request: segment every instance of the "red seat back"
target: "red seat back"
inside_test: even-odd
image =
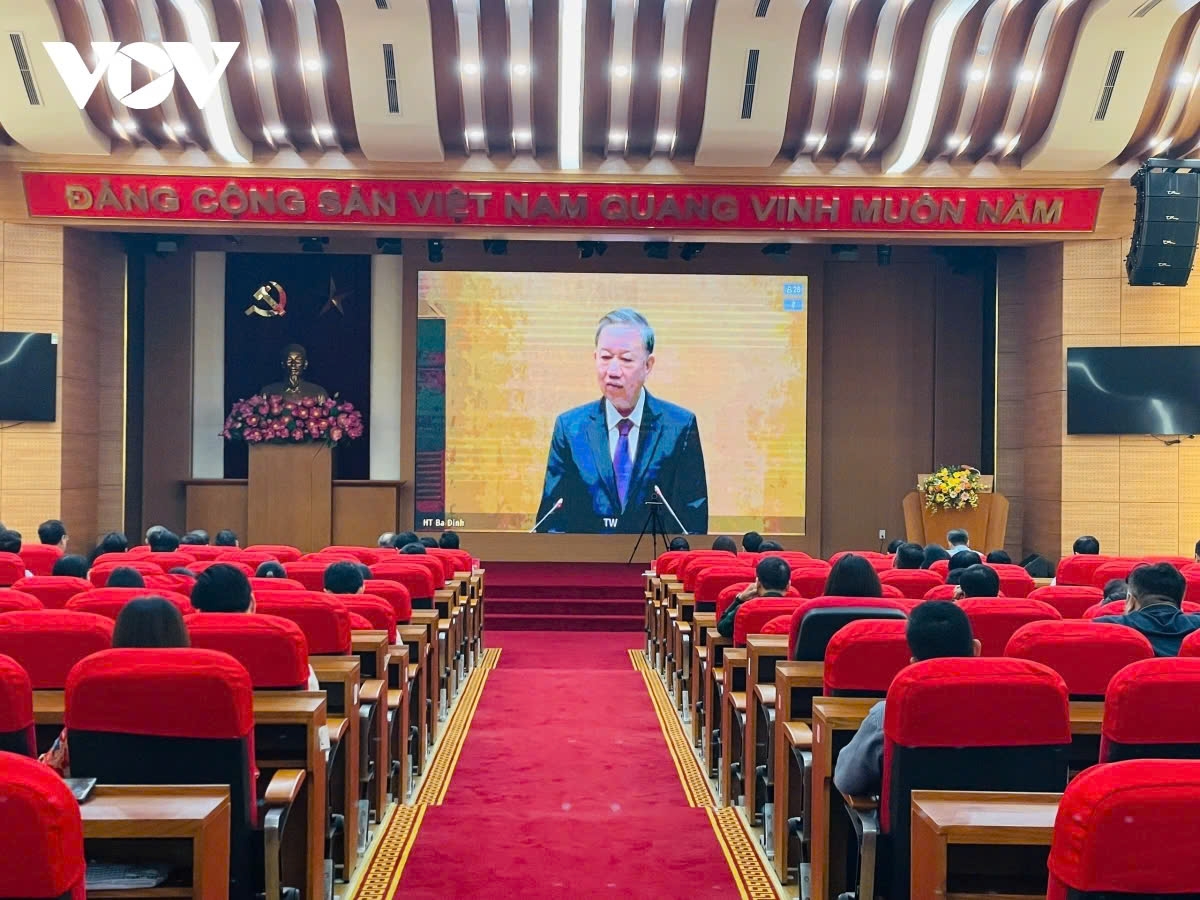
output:
[[[1146,759],[1091,767],[1072,780],[1059,803],[1050,851],[1048,900],[1088,900],[1093,897],[1163,897],[1194,892],[1200,881],[1200,855],[1190,852],[1170,853],[1152,865],[1147,865],[1145,834],[1169,834],[1173,843],[1180,848],[1194,847],[1200,840],[1200,818],[1194,814],[1200,801],[1200,761]]]
[[[1029,594],[1028,598],[1049,604],[1058,610],[1064,619],[1081,619],[1090,607],[1103,601],[1103,590],[1091,586],[1077,585],[1053,585],[1038,588]]]
[[[1093,571],[1091,584],[1096,587],[1103,588],[1108,581],[1115,579],[1127,580],[1134,568],[1148,563],[1144,559],[1123,557],[1110,560],[1097,568]]]
[[[406,557],[409,563],[423,566],[427,568],[435,584],[435,591],[443,588],[447,579],[445,569],[445,565],[441,560],[427,554],[396,554],[402,558]],[[394,558],[390,557],[381,564],[386,565],[392,564]]]
[[[930,564],[927,570],[938,575],[944,580],[949,571],[949,560],[939,559]]]
[[[426,553],[427,556],[437,560],[442,564],[444,580],[448,582],[453,580],[456,573],[459,569],[457,558],[453,555],[454,551],[443,550],[439,548],[427,548]]]
[[[891,619],[860,619],[846,624],[833,635],[826,648],[823,672],[825,695],[830,696],[884,696],[895,676],[911,663],[911,653],[906,638],[907,622]]]
[[[248,580],[252,591],[264,590],[268,591],[291,590],[308,590],[301,582],[287,578],[261,577],[250,576]]]
[[[885,559],[890,562],[893,558],[891,554],[882,553],[878,551],[864,550],[842,550],[831,555],[828,560],[831,566],[834,565],[842,558],[849,555],[856,555],[868,560],[876,560]]]
[[[188,567],[198,560],[183,550],[168,552],[152,552],[139,558],[142,560],[158,566],[162,573],[167,573],[171,568]]]
[[[1061,616],[1057,610],[1047,604],[1025,599],[995,598],[968,598],[959,602],[970,621],[973,635],[981,643],[981,655],[985,657],[996,657],[1003,656],[1009,640],[1020,627],[1030,622],[1045,620],[1060,620]]]
[[[802,598],[772,597],[763,597],[746,601],[738,609],[735,615],[733,641],[734,647],[745,647],[747,635],[762,633],[762,628],[769,622],[778,617],[792,613],[797,605],[802,602]]]
[[[62,557],[62,550],[58,546],[38,544],[23,544],[19,555],[23,562],[25,568],[35,576],[41,575],[46,576],[51,575],[54,565]]]
[[[15,753],[24,756],[36,756],[36,738],[34,726],[31,679],[17,661],[5,655],[0,655],[0,753]]]
[[[298,561],[303,554],[298,548],[288,545],[263,544],[249,546],[240,553],[253,555],[260,558],[255,566],[268,559],[273,559],[281,563]]]
[[[339,560],[332,559],[328,560],[314,560],[290,562],[284,566],[288,578],[300,582],[307,590],[319,592],[324,591],[324,574],[327,568]]]
[[[248,671],[254,689],[307,689],[309,681],[308,644],[299,625],[289,619],[265,614],[196,613],[186,619],[192,647],[228,653]]]
[[[188,555],[195,561],[213,561],[220,558],[223,555],[228,552],[228,548],[210,545],[188,544],[182,544],[180,550]],[[188,568],[193,569],[193,563],[188,563]]]
[[[1057,567],[1055,581],[1058,586],[1092,586],[1094,573],[1101,566],[1113,561],[1114,557],[1102,555],[1082,554],[1076,554],[1061,559]]]
[[[145,588],[116,588],[107,587],[94,589],[75,596],[69,601],[66,607],[68,611],[96,613],[115,620],[126,603],[138,597],[156,596],[161,597],[174,605],[184,615],[194,611],[188,597],[171,591],[156,590],[152,591]]]
[[[377,548],[368,548],[359,546],[343,545],[332,545],[325,548],[321,553],[335,553],[348,555],[368,566],[380,561],[385,556],[385,552]],[[390,548],[386,553],[391,554]]]
[[[36,576],[24,578],[13,585],[14,589],[38,598],[46,609],[62,609],[73,596],[92,589],[91,583],[84,579],[70,576]]]
[[[1200,717],[1190,713],[1200,707],[1200,657],[1162,657],[1143,660],[1126,666],[1111,679],[1107,690],[1101,735],[1100,762],[1111,762],[1134,758],[1176,758],[1200,759]]]
[[[687,551],[666,551],[658,556],[654,565],[654,570],[658,575],[675,574],[683,558],[687,555]]]
[[[0,897],[67,898],[71,900],[85,900],[85,860],[81,811],[70,789],[53,769],[35,760],[11,754],[0,754],[0,835],[4,835],[4,852],[0,854]]]
[[[925,593],[921,599],[925,601],[938,600],[953,600],[958,586],[951,584],[938,584]]]
[[[798,605],[793,612],[790,624],[788,658],[796,659],[797,645],[800,633],[806,616],[813,611],[825,609],[861,610],[885,610],[884,616],[890,615],[890,611],[898,611],[907,616],[907,608],[900,602],[888,598],[820,596],[808,599]]]
[[[40,610],[45,607],[37,597],[11,588],[0,588],[0,613],[16,611],[25,611]]]
[[[696,550],[689,551],[680,563],[676,573],[686,592],[694,593],[697,576],[700,570],[717,565],[732,566],[740,565],[736,554],[732,554],[722,551]]]
[[[108,579],[117,568],[131,568],[143,576],[160,575],[164,573],[163,569],[155,563],[144,561],[144,558],[129,558],[128,554],[121,554],[125,558],[116,563],[106,562],[102,563],[98,561],[89,571],[88,579],[94,588],[103,588],[107,586]]]
[[[412,615],[412,600],[408,589],[401,583],[389,580],[379,579],[365,579],[364,584],[364,592],[382,598],[392,606],[394,623],[405,624],[411,621]]]
[[[346,607],[352,614],[356,614],[366,620],[371,630],[382,630],[387,632],[389,645],[395,644],[397,640],[396,623],[394,612],[390,603],[380,597],[365,593],[350,595],[335,595]]]
[[[0,587],[9,587],[25,576],[26,565],[19,555],[11,553],[0,552]]]
[[[15,659],[28,674],[35,690],[61,690],[65,685],[68,673],[78,661],[92,654],[112,647],[113,619],[99,615],[58,610],[0,614],[0,653]]]
[[[989,564],[988,567],[993,569],[998,574],[1000,581],[1000,594],[1009,598],[1025,598],[1037,587],[1032,577],[1023,567],[1013,564]]]
[[[201,572],[214,565],[228,565],[238,570],[248,577],[253,577],[256,567],[253,567],[246,563],[222,557],[215,560],[206,560],[197,562],[188,566],[189,570],[198,575]]]
[[[1103,616],[1119,616],[1125,614],[1125,601],[1119,600],[1094,605],[1085,610],[1083,618],[1091,620]],[[1200,613],[1200,603],[1184,600],[1181,606],[1181,611],[1188,614]]]
[[[1009,640],[1005,652],[1006,656],[1033,660],[1049,667],[1062,676],[1073,699],[1103,699],[1111,678],[1128,664],[1155,656],[1147,637],[1130,628],[1116,627],[1079,620],[1043,620],[1029,623],[1020,627]]]
[[[147,592],[156,594],[163,591],[168,591],[180,594],[190,598],[195,582],[194,578],[179,574],[165,574],[146,576],[144,580]]]
[[[349,610],[334,596],[318,592],[276,591],[266,591],[255,594],[255,606],[258,613],[283,617],[294,621],[305,634],[310,655],[345,655],[351,652],[351,627]]]
[[[694,583],[695,589],[694,594],[697,608],[703,611],[710,609],[719,609],[718,600],[725,588],[737,584],[748,584],[756,580],[753,569],[735,565],[705,567],[699,572]]]
[[[812,598],[822,596],[824,593],[829,574],[829,570],[818,567],[805,566],[794,568],[791,573],[790,584],[803,598]]]
[[[896,587],[909,599],[924,599],[926,594],[931,590],[944,582],[943,578],[928,570],[916,569],[891,569],[880,574],[880,580],[882,584]]]
[[[428,567],[412,564],[406,561],[380,563],[370,567],[374,580],[388,580],[402,585],[408,590],[412,603],[423,601],[427,604],[432,599],[437,588],[434,578]]]

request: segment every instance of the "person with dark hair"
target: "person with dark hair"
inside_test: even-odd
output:
[[[256,569],[255,576],[261,578],[278,578],[283,579],[287,578],[286,570],[280,563],[274,560],[268,560],[261,563]]]
[[[22,547],[22,535],[17,531],[10,529],[5,529],[0,532],[0,552],[19,554]]]
[[[38,528],[38,534],[39,542],[44,545],[57,546],[65,552],[69,539],[66,528],[62,521],[56,519],[52,519],[41,523]]]
[[[772,540],[764,540],[760,546],[760,552],[778,552],[783,551],[783,547],[779,542]]]
[[[962,570],[981,563],[981,561],[977,554],[972,551],[968,553],[959,553],[951,555],[948,565],[948,571]]]
[[[1128,583],[1123,579],[1111,579],[1103,586],[1103,603],[1120,601],[1125,602],[1128,597]]]
[[[1009,554],[1003,550],[994,550],[987,553],[985,561],[989,564],[1012,564],[1012,560]]]
[[[196,575],[192,570],[182,566],[176,566],[178,567],[173,567],[168,570],[168,574],[184,576],[194,580]]]
[[[948,551],[951,557],[961,552],[970,551],[969,542],[969,535],[967,531],[963,529],[952,529],[947,533]]]
[[[54,564],[51,575],[82,578],[86,578],[89,566],[85,557],[75,554],[61,556]]]
[[[955,596],[956,600],[965,598],[980,597],[986,598],[999,596],[1000,590],[1000,581],[999,576],[994,569],[982,564],[974,564],[962,570]]]
[[[369,566],[361,562],[355,562],[354,564],[364,581],[374,578]]]
[[[191,604],[197,611],[208,613],[246,613],[254,611],[254,599],[248,579],[240,569],[230,565],[218,563],[207,568],[198,575],[191,596]]]
[[[392,546],[397,549],[401,549],[410,544],[419,543],[419,538],[414,532],[410,531],[394,534],[392,541]]]
[[[681,536],[672,538],[668,546],[668,551],[690,551],[690,545],[686,538]]]
[[[112,640],[112,648],[149,648],[153,649],[186,648],[190,646],[190,639],[182,616],[176,607],[161,597],[149,596],[132,599],[122,607],[115,622]],[[49,750],[40,757],[40,761],[51,767],[61,775],[69,774],[69,752],[68,731],[64,728]]]
[[[429,536],[423,536],[419,538],[419,542],[428,549],[437,549],[439,546],[437,540]]]
[[[451,530],[446,530],[441,535],[438,542],[439,547],[443,549],[460,549],[460,542],[459,535],[455,532]]]
[[[323,585],[325,592],[333,594],[361,594],[364,589],[364,580],[357,563],[348,561],[340,561],[329,565],[325,570],[323,578]]]
[[[239,547],[238,537],[235,532],[229,529],[223,529],[218,531],[213,542],[215,546],[232,547]]]
[[[187,534],[197,537],[203,545],[208,545],[210,542],[210,534],[204,529],[193,529]]]
[[[771,556],[762,558],[756,567],[756,581],[738,594],[727,609],[718,623],[718,632],[724,637],[728,638],[733,636],[736,614],[741,605],[751,599],[758,597],[783,597],[789,586],[791,571],[789,564],[782,557]]]
[[[927,601],[916,606],[910,614],[906,629],[906,637],[913,663],[936,658],[980,656],[981,644],[974,638],[967,614],[954,603],[946,601]],[[838,790],[850,795],[867,795],[879,793],[882,783],[884,743],[884,721],[885,701],[880,701],[873,706],[848,745],[839,753],[835,766],[834,783]]]
[[[737,544],[731,537],[722,535],[717,537],[713,542],[711,550],[728,552],[737,555]]]
[[[123,553],[128,551],[128,541],[124,534],[116,532],[109,532],[102,536],[99,542],[88,558],[89,565],[93,563],[97,557],[109,553]]]
[[[168,529],[164,528],[148,539],[148,542],[151,552],[175,552],[180,547],[180,537]]]
[[[125,588],[145,588],[145,581],[141,573],[131,567],[121,566],[116,568],[110,573],[106,582],[106,587]]]
[[[948,570],[946,577],[945,583],[949,585],[958,586],[966,569],[964,568]]]
[[[1181,606],[1187,586],[1186,580],[1177,568],[1166,562],[1138,565],[1128,576],[1128,593],[1124,615],[1097,617],[1094,622],[1120,624],[1141,632],[1150,641],[1156,656],[1178,656],[1180,646],[1187,635],[1200,628],[1200,616],[1182,613]]]
[[[180,538],[180,546],[200,546],[208,544],[207,537],[193,531],[185,534]]]
[[[165,526],[159,525],[152,525],[145,532],[145,545],[151,545],[152,540],[162,533],[168,530]]]
[[[950,560],[950,554],[943,548],[939,545],[934,544],[930,544],[925,547],[925,552],[924,561],[921,568],[929,570],[934,562],[945,560]]]
[[[855,597],[883,597],[882,587],[878,574],[865,557],[850,553],[841,557],[831,569],[827,579],[824,591],[824,596]]]
[[[763,538],[757,531],[749,531],[742,536],[742,548],[747,552],[755,553],[760,552]]]
[[[1200,563],[1200,540],[1198,540],[1195,546],[1194,551],[1195,560]]]
[[[403,554],[417,555],[426,554],[426,547],[418,541],[414,541],[406,544],[400,548],[400,552]]]
[[[1100,551],[1100,543],[1096,537],[1089,535],[1079,536],[1074,542],[1072,550],[1073,554],[1080,555],[1099,555]]]
[[[920,544],[907,542],[901,544],[894,552],[893,569],[921,569],[924,562],[925,554],[924,548]]]
[[[894,538],[887,546],[887,554],[896,554],[899,550],[907,541],[903,538]]]

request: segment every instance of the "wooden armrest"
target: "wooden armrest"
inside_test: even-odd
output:
[[[724,657],[724,662],[727,667],[745,667],[748,663],[747,653],[745,648],[733,648],[731,647],[725,650]]]
[[[755,694],[760,704],[765,707],[774,707],[776,702],[776,689],[775,685],[757,683],[755,686]]]
[[[304,783],[306,774],[303,769],[280,769],[273,774],[264,794],[263,801],[267,807],[286,807],[291,805],[295,802]]]
[[[699,646],[695,648],[697,654],[697,658],[702,662],[706,660],[708,655],[708,646]]]
[[[879,797],[858,795],[852,795],[842,792],[841,795],[846,805],[851,809],[861,812],[869,812],[877,810],[879,806]]]
[[[360,703],[378,703],[384,691],[384,681],[377,679],[364,680],[360,685],[359,694]]]
[[[331,741],[341,741],[345,736],[349,726],[349,722],[345,717],[339,716],[332,716],[327,718],[327,724],[329,731]]]
[[[811,748],[812,744],[813,738],[810,726],[800,721],[790,721],[782,723],[788,745],[794,747]]]
[[[402,689],[389,689],[387,693],[387,704],[389,711],[397,710],[401,707],[404,695]]]
[[[732,704],[734,709],[738,712],[745,712],[746,708],[746,695],[744,691],[731,691],[726,694]]]
[[[678,622],[677,625],[678,629],[681,634],[686,634],[690,635],[691,629],[691,623],[685,621],[683,622]]]
[[[682,603],[695,603],[695,597],[694,593],[682,592],[677,592],[675,595],[678,601]]]
[[[439,632],[444,631],[449,631],[451,627],[452,623],[450,619],[439,619],[438,624],[438,628]]]
[[[410,680],[414,680],[419,676],[420,666],[418,663],[410,663],[408,667],[408,676]]]

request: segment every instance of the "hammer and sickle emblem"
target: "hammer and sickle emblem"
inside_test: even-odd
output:
[[[253,295],[254,302],[245,310],[245,316],[256,315],[264,317],[283,316],[286,312],[287,295],[282,285],[275,281],[269,281],[258,288]]]

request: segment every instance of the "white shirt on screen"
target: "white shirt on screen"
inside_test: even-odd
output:
[[[622,418],[629,418],[633,424],[628,434],[629,454],[631,460],[636,460],[636,455],[641,422],[644,409],[645,390],[644,386],[640,391],[634,408],[628,416],[622,416],[610,402],[605,401],[606,421],[607,425],[610,459],[615,457],[619,437],[618,424]]]

